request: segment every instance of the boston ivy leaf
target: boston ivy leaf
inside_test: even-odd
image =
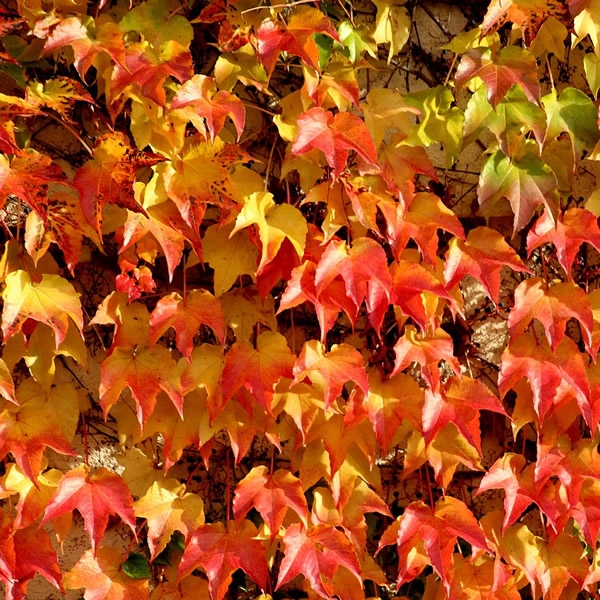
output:
[[[267,331],[260,334],[257,341],[255,350],[250,343],[239,339],[226,354],[222,377],[222,388],[223,398],[226,403],[242,386],[249,390],[264,409],[271,414],[274,389],[275,384],[283,377],[291,377],[295,358],[288,346],[286,339],[280,333]]]
[[[352,64],[356,64],[361,59],[365,52],[369,54],[372,58],[376,58],[377,54],[377,46],[368,27],[361,24],[355,27],[350,21],[344,21],[338,26],[339,40],[344,46],[348,56]]]
[[[84,600],[117,600],[126,598],[130,600],[148,600],[149,583],[148,579],[136,579],[129,576],[123,567],[124,559],[121,549],[108,546],[103,546],[95,553],[91,550],[87,550],[72,569],[65,574],[64,581],[66,589],[85,588]]]
[[[35,484],[42,467],[44,452],[48,446],[60,454],[75,456],[71,443],[75,435],[79,414],[79,397],[74,387],[69,383],[53,384],[49,389],[45,389],[32,378],[28,378],[21,383],[16,394],[19,406],[8,405],[0,413],[0,455],[5,456],[10,452],[25,475]]]
[[[156,154],[140,151],[131,146],[125,135],[119,132],[105,134],[98,139],[93,152],[93,159],[89,161],[78,170],[74,179],[75,186],[79,192],[84,214],[89,224],[101,235],[102,213],[106,203],[116,204],[133,212],[139,212],[146,214],[145,210],[135,199],[133,185],[136,180],[136,173],[138,169],[154,165],[164,159]]]
[[[558,202],[557,183],[556,177],[551,169],[539,156],[535,142],[528,142],[519,153],[510,159],[503,152],[498,151],[489,156],[481,172],[478,189],[478,200],[483,210],[492,211],[495,204],[503,198],[508,200],[514,214],[514,233],[522,230],[528,223],[538,206],[543,205],[551,214],[556,214]]]
[[[74,57],[74,65],[80,76],[84,79],[89,69],[94,63],[99,54],[106,52],[115,63],[124,64],[125,60],[125,43],[123,37],[123,31],[113,20],[107,20],[97,26],[93,34],[83,23],[80,17],[68,17],[57,24],[53,29],[47,39],[44,48],[44,53],[47,54],[61,48],[67,47],[72,50]]]
[[[180,109],[187,107],[193,108],[191,120],[200,133],[205,133],[204,119],[213,143],[216,136],[223,129],[226,117],[230,116],[236,128],[239,140],[244,130],[245,118],[245,107],[240,98],[224,90],[217,91],[217,86],[213,79],[203,75],[195,75],[181,86],[173,98],[170,105],[171,110]]]
[[[486,86],[488,102],[495,108],[515,84],[519,84],[530,101],[536,103],[538,102],[540,91],[535,57],[526,49],[511,45],[498,50],[484,47],[479,47],[469,50],[462,58],[457,70],[455,79],[457,88],[461,88],[469,81],[475,77],[481,78]]]
[[[195,337],[201,325],[207,325],[213,330],[218,341],[222,342],[225,335],[225,323],[220,301],[206,290],[196,289],[188,292],[184,299],[176,292],[162,297],[157,304],[150,318],[150,344],[154,345],[159,338],[172,326],[176,332],[176,345],[180,352],[190,361]]]
[[[25,271],[19,270],[8,274],[5,279],[6,286],[3,292],[4,307],[2,313],[2,331],[6,339],[22,329],[25,322],[29,319],[48,325],[53,329],[55,335],[56,349],[65,339],[69,328],[74,323],[80,332],[83,328],[83,316],[78,294],[71,283],[59,276],[50,274],[42,275],[40,281],[32,281],[29,274]]]
[[[0,210],[4,208],[9,197],[18,197],[28,204],[43,221],[47,218],[47,192],[51,183],[64,182],[66,178],[62,168],[55,164],[50,157],[32,149],[19,151],[11,158],[3,154],[0,155]]]
[[[123,390],[129,388],[136,403],[138,421],[143,427],[154,409],[157,395],[162,391],[167,394],[179,412],[181,412],[183,400],[181,393],[180,376],[177,370],[177,365],[168,349],[163,346],[134,345],[133,347],[115,347],[108,356],[102,360],[101,364],[99,394],[100,403],[106,416],[112,407],[117,402]]]
[[[170,12],[167,0],[149,0],[134,7],[126,13],[119,23],[124,32],[135,31],[141,34],[157,48],[165,42],[174,40],[184,47],[188,47],[194,36],[192,24],[184,16]]]
[[[498,302],[501,281],[500,272],[505,265],[518,272],[531,273],[518,255],[500,233],[486,227],[477,227],[469,232],[466,241],[460,240],[455,238],[451,240],[444,268],[444,275],[448,290],[456,285],[468,274],[479,280],[494,303]]]
[[[374,143],[364,122],[356,115],[346,112],[340,112],[333,116],[331,112],[316,106],[298,116],[299,131],[292,146],[292,152],[296,155],[303,155],[316,147],[324,153],[328,163],[332,167],[334,176],[338,177],[346,166],[349,152],[353,150],[367,162],[372,165],[377,165],[377,154]]]
[[[600,228],[597,221],[597,217],[590,211],[580,208],[570,208],[558,216],[556,222],[546,210],[535,222],[527,237],[527,249],[529,257],[533,250],[551,241],[556,249],[558,261],[571,279],[572,266],[580,247],[584,242],[589,244],[600,251]]]
[[[233,165],[251,159],[238,145],[223,142],[218,136],[213,143],[198,135],[187,139],[184,147],[178,157],[166,171],[164,175],[165,188],[169,196],[175,203],[186,223],[195,231],[199,232],[208,203],[224,208],[224,214],[241,203],[242,199],[239,189],[231,178],[231,169]]]
[[[325,352],[325,345],[315,340],[309,340],[304,346],[294,366],[294,372],[295,382],[301,382],[306,376],[317,387],[324,392],[325,404],[325,409],[329,408],[333,401],[341,394],[344,384],[351,380],[355,382],[364,392],[368,394],[368,380],[365,370],[364,362],[359,352],[349,344],[334,345],[329,352]]]
[[[271,542],[278,534],[289,507],[295,512],[307,527],[308,506],[302,487],[302,482],[287,470],[279,469],[270,475],[266,466],[256,466],[237,484],[233,501],[233,509],[236,520],[242,520],[252,508],[256,509],[261,515],[268,526],[271,533]]]
[[[130,553],[125,562],[124,561],[121,568],[126,575],[134,579],[147,579],[151,577],[150,566],[147,559],[143,554],[135,553]]]
[[[293,12],[285,25],[271,19],[266,19],[258,29],[256,33],[257,45],[257,54],[270,75],[274,69],[276,62],[281,52],[287,52],[299,57],[309,66],[319,71],[319,51],[313,35],[319,33],[326,35],[335,40],[339,40],[337,32],[330,20],[325,14],[315,8],[306,6],[298,6]]]
[[[134,509],[137,517],[146,518],[148,527],[148,544],[152,560],[165,549],[175,531],[179,532],[185,536],[204,524],[203,500],[195,493],[186,493],[185,485],[181,484],[176,480],[171,478],[163,482],[155,481],[143,497],[135,502]],[[143,555],[135,555],[146,561],[141,563],[143,569],[141,577],[150,577],[145,574],[149,564]],[[140,578],[130,572],[124,571],[130,576]],[[128,561],[132,558],[130,554]],[[134,564],[137,571],[138,567]]]
[[[275,204],[272,194],[265,192],[254,192],[247,199],[237,218],[235,227],[232,231],[231,235],[244,228],[254,225],[258,228],[258,232],[262,247],[261,259],[257,271],[259,275],[266,266],[272,262],[279,251],[284,241],[288,240],[299,257],[303,256],[306,237],[308,229],[306,221],[298,209],[288,204]]]
[[[352,573],[362,588],[361,572],[355,549],[345,535],[340,531],[328,524],[321,524],[307,530],[299,524],[292,524],[287,530],[284,538],[285,550],[279,573],[276,590],[300,574],[307,578],[313,590],[323,598],[331,599],[333,593],[332,580],[341,565]]]
[[[256,527],[248,519],[241,522],[231,522],[227,527],[221,522],[203,525],[192,533],[187,542],[185,551],[178,569],[178,580],[182,579],[198,567],[204,570],[208,577],[210,593],[213,600],[222,600],[228,589],[233,573],[240,568],[259,584],[261,589],[267,589],[268,569],[265,557],[265,548],[263,542],[259,539]]]
[[[84,527],[89,536],[94,557],[98,550],[98,546],[104,535],[111,514],[118,514],[135,535],[135,517],[131,495],[127,486],[121,477],[105,468],[101,468],[91,475],[88,468],[82,465],[66,473],[59,483],[58,487],[46,509],[42,524],[77,509],[84,520]],[[104,556],[101,551],[100,557]]]
[[[544,140],[551,140],[566,132],[571,139],[573,147],[574,161],[580,156],[584,149],[590,150],[594,148],[600,137],[598,130],[598,111],[591,99],[581,91],[570,86],[561,91],[559,96],[555,89],[541,99],[547,116],[547,128]]]
[[[567,26],[571,26],[571,15],[566,2],[559,0],[492,0],[481,25],[482,34],[487,35],[498,30],[507,22],[516,24],[521,30],[525,42],[528,46],[536,36],[541,26],[548,18],[553,17]]]
[[[421,502],[413,502],[408,505],[403,514],[384,533],[379,544],[379,548],[393,544],[397,545],[400,560],[398,578],[398,585],[414,580],[429,563],[448,589],[449,586],[453,552],[458,536],[470,543],[474,549],[486,550],[488,546],[484,535],[474,515],[464,503],[453,497],[447,496],[438,500],[433,508]]]
[[[584,290],[572,282],[556,282],[552,285],[548,286],[547,282],[541,278],[536,277],[527,279],[520,283],[514,294],[515,302],[514,307],[509,316],[508,321],[509,333],[513,339],[522,334],[529,325],[532,319],[537,319],[543,326],[553,352],[564,338],[566,325],[569,319],[574,318],[579,321],[586,346],[589,350],[592,343],[593,318],[591,306],[588,297]]]
[[[412,19],[406,7],[401,6],[402,2],[395,0],[375,0],[374,3],[377,8],[375,27],[373,34],[373,38],[378,44],[385,43],[389,43],[388,64],[394,56],[400,52],[409,39],[412,27]]]

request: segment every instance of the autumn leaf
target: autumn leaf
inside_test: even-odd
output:
[[[492,489],[501,489],[505,491],[503,531],[516,522],[530,504],[535,503],[549,520],[549,522],[554,524],[559,516],[556,505],[553,485],[549,482],[544,481],[537,484],[535,477],[535,464],[527,465],[524,455],[509,453],[505,454],[494,463],[483,478],[476,493],[478,495]]]
[[[483,210],[491,211],[498,202],[504,198],[508,200],[514,215],[514,233],[520,231],[527,225],[538,206],[543,205],[549,213],[556,214],[558,196],[557,191],[557,181],[553,171],[538,157],[537,146],[534,142],[527,142],[518,155],[509,159],[501,151],[497,151],[488,158],[481,172],[478,190],[478,200]]]
[[[134,503],[135,515],[146,519],[148,527],[148,543],[152,560],[165,549],[175,531],[179,531],[185,536],[204,524],[204,517],[203,502],[200,496],[193,493],[186,493],[185,486],[174,479],[169,479],[164,482],[154,482],[145,495]]]
[[[499,399],[491,393],[487,387],[480,381],[467,377],[459,377],[453,376],[441,386],[439,391],[426,388],[423,409],[423,437],[428,444],[446,424],[452,423],[468,442],[472,445],[481,453],[481,431],[479,413],[482,410],[492,411],[508,417]]]
[[[414,361],[421,366],[422,375],[432,388],[436,389],[440,379],[439,364],[443,359],[456,374],[460,375],[460,366],[454,354],[453,342],[449,335],[439,327],[433,335],[419,334],[413,326],[407,325],[404,329],[404,334],[398,341],[394,347],[396,361],[392,376],[402,371]]]
[[[288,346],[284,337],[279,333],[265,331],[258,337],[255,349],[247,342],[243,340],[237,341],[226,354],[222,377],[222,392],[225,403],[243,386],[250,391],[262,407],[270,413],[272,412],[273,391],[275,384],[283,377],[291,377],[295,358]]]
[[[10,197],[18,197],[28,204],[44,222],[47,216],[47,195],[50,183],[66,182],[65,174],[60,166],[54,163],[48,156],[32,150],[20,150],[11,159],[4,154],[0,155],[0,208],[4,208]]]
[[[276,590],[300,574],[307,578],[313,590],[323,598],[332,598],[333,589],[331,582],[341,565],[349,570],[358,581],[358,585],[362,587],[362,580],[356,552],[348,538],[341,532],[330,525],[320,524],[307,530],[299,524],[294,524],[288,527],[284,538],[285,550],[277,582]]]
[[[444,267],[444,273],[447,289],[451,289],[462,280],[465,275],[471,275],[481,283],[492,300],[497,303],[499,299],[499,292],[501,284],[501,269],[505,266],[509,266],[513,270],[526,273],[530,272],[518,255],[510,246],[501,234],[487,227],[477,227],[470,231],[465,242],[456,238],[451,240]]]
[[[349,248],[343,241],[331,240],[322,255],[315,272],[315,291],[318,298],[326,290],[337,277],[341,277],[344,282],[346,296],[355,304],[354,315],[350,314],[352,322],[356,320],[362,301],[366,302],[369,319],[374,328],[378,333],[389,304],[391,280],[385,253],[379,244],[369,238],[360,238]],[[340,305],[344,307],[344,301],[340,299]]]
[[[254,192],[246,201],[236,220],[236,224],[230,235],[232,236],[242,229],[254,225],[258,228],[258,232],[262,247],[261,260],[256,270],[259,276],[266,266],[273,261],[285,240],[289,242],[299,257],[303,256],[307,230],[307,224],[301,212],[296,208],[288,204],[275,204],[272,194],[265,192]]]
[[[556,222],[547,210],[535,222],[527,237],[527,247],[528,255],[531,256],[533,250],[549,242],[553,243],[556,249],[558,260],[570,279],[572,275],[572,266],[576,256],[582,244],[587,243],[600,251],[600,229],[595,215],[587,209],[579,208],[571,208],[558,216]]]
[[[48,80],[43,83],[34,81],[31,81],[26,91],[26,100],[33,106],[40,108],[50,109],[56,112],[67,121],[71,122],[71,113],[76,101],[82,101],[90,104],[94,104],[94,100],[82,84],[76,81],[66,77],[57,77]]]
[[[15,271],[6,275],[5,282],[6,286],[3,292],[4,308],[2,312],[2,331],[6,339],[22,329],[23,324],[29,319],[49,325],[54,331],[57,348],[65,340],[69,328],[74,323],[81,332],[83,328],[83,317],[79,297],[71,283],[57,275],[42,275],[40,281],[32,281],[27,271]]]
[[[526,377],[530,384],[534,397],[534,407],[541,422],[551,407],[558,389],[563,380],[571,386],[586,422],[591,425],[592,419],[590,404],[590,385],[585,373],[584,359],[571,338],[564,338],[554,353],[544,338],[540,339],[533,332],[522,333],[504,350],[498,382],[498,387],[502,396],[522,378]]]
[[[379,548],[396,543],[400,559],[398,579],[398,586],[414,579],[429,562],[448,589],[449,585],[449,575],[451,571],[452,556],[458,536],[470,543],[474,549],[484,550],[488,548],[484,535],[474,515],[463,502],[449,495],[437,501],[434,507],[430,507],[421,502],[413,502],[407,506],[402,516],[385,531],[379,543]]]
[[[78,169],[74,179],[74,184],[80,194],[83,211],[87,221],[99,235],[101,235],[102,213],[106,204],[115,204],[132,211],[146,214],[142,206],[136,202],[133,187],[138,169],[151,166],[163,160],[160,156],[138,150],[131,146],[125,135],[121,133],[109,133],[99,138],[96,142],[93,153],[93,159]]]
[[[179,412],[181,412],[183,400],[181,392],[180,376],[177,370],[176,364],[169,350],[163,346],[134,345],[133,347],[125,347],[117,346],[101,363],[99,394],[100,403],[106,416],[118,399],[122,391],[126,388],[130,389],[137,406],[137,417],[140,425],[144,425],[154,409],[157,395],[162,391],[167,394]]]
[[[116,62],[122,64],[125,60],[125,44],[123,38],[123,32],[117,24],[110,20],[101,24],[96,28],[94,38],[90,33],[89,29],[84,25],[79,17],[73,16],[60,21],[47,38],[44,48],[44,53],[47,54],[59,49],[66,47],[70,48],[74,56],[74,65],[80,76],[85,79],[86,74],[95,61],[97,56],[105,52]]]
[[[493,0],[489,5],[481,26],[482,34],[487,35],[498,30],[506,23],[513,23],[520,28],[526,45],[530,45],[544,22],[551,17],[556,19],[568,27],[571,25],[571,15],[566,2],[541,0]]]
[[[171,110],[182,109],[186,107],[193,107],[193,114],[192,121],[199,132],[204,133],[204,122],[205,120],[212,142],[224,127],[226,117],[230,116],[236,128],[239,140],[244,130],[245,118],[245,108],[240,98],[224,90],[217,91],[217,87],[213,79],[202,75],[195,75],[181,86],[173,98],[170,105]]]
[[[488,100],[494,109],[514,85],[519,84],[528,98],[531,102],[538,103],[540,91],[537,73],[537,64],[534,56],[526,49],[511,45],[498,50],[482,47],[473,48],[463,56],[457,70],[455,78],[457,88],[462,88],[464,84],[476,77],[481,78],[486,86]]]
[[[319,107],[315,107],[301,114],[297,120],[299,128],[298,133],[292,145],[292,152],[296,155],[302,155],[316,148],[324,153],[328,163],[333,170],[334,179],[338,177],[345,168],[349,153],[352,149],[369,164],[377,166],[377,153],[371,136],[364,122],[354,114],[346,112],[340,112],[333,116],[331,112]]]
[[[97,554],[91,550],[87,550],[72,569],[64,575],[64,584],[67,589],[75,590],[81,588],[86,588],[83,596],[84,600],[117,600],[121,599],[134,600],[147,600],[149,584],[148,579],[137,579],[130,577],[123,572],[122,565],[125,559],[120,549],[108,546],[98,548]]]
[[[20,468],[36,486],[43,462],[44,450],[49,447],[62,454],[72,456],[76,454],[71,446],[75,433],[79,416],[79,399],[76,389],[69,383],[53,384],[49,389],[45,389],[32,378],[27,378],[19,386],[15,395],[19,406],[8,405],[0,413],[0,454],[5,455],[11,451]]]
[[[280,469],[271,474],[265,466],[256,466],[237,484],[233,501],[233,509],[235,518],[239,521],[244,518],[251,509],[256,509],[261,515],[268,526],[271,533],[271,543],[278,534],[289,508],[295,511],[306,528],[307,522],[308,508],[301,481],[288,471]]]
[[[342,392],[342,388],[348,381],[353,380],[366,394],[368,390],[368,382],[362,357],[356,349],[346,344],[332,346],[331,350],[326,352],[323,344],[313,340],[306,342],[294,366],[294,382],[301,382],[306,376],[319,389],[323,391],[325,400],[325,409],[327,409]]]
[[[208,203],[218,206],[228,211],[242,202],[241,194],[231,178],[231,167],[251,158],[238,146],[224,142],[217,136],[213,142],[205,140],[200,136],[195,136],[188,139],[178,157],[164,174],[165,188],[170,198],[174,201],[184,220],[194,231],[199,231]]]
[[[313,37],[316,32],[325,35],[339,41],[338,34],[330,20],[325,14],[315,8],[306,6],[298,6],[292,13],[286,24],[267,18],[258,29],[256,33],[257,45],[257,54],[270,75],[274,69],[281,52],[287,52],[299,57],[308,65],[319,71],[319,53],[317,45]]]
[[[258,538],[258,530],[249,520],[238,522],[231,522],[227,529],[222,522],[204,525],[194,531],[188,540],[178,571],[179,580],[192,573],[194,569],[201,568],[208,575],[211,598],[215,600],[222,600],[228,589],[233,573],[240,568],[251,577],[264,591],[267,587],[268,569],[264,555],[265,551],[264,545]]]
[[[191,362],[191,355],[194,344],[194,337],[197,333],[201,325],[207,325],[213,330],[218,341],[223,341],[225,334],[225,321],[219,300],[206,291],[199,289],[189,291],[184,299],[176,292],[161,298],[157,304],[150,318],[150,344],[154,345],[157,341],[169,328],[173,327],[176,332],[176,342],[178,350]]]

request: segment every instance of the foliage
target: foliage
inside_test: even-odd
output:
[[[600,492],[600,374],[599,209],[597,193],[578,196],[579,177],[600,155],[598,120],[600,13],[597,0],[493,0],[488,7],[462,7],[471,21],[460,31],[447,31],[429,3],[410,0],[262,3],[245,0],[146,0],[17,2],[0,10],[0,181],[2,321],[0,453],[5,469],[0,478],[0,579],[10,600],[24,598],[36,573],[61,591],[80,589],[85,599],[311,598],[594,598],[600,575],[598,496]],[[60,547],[79,524],[90,544],[69,570],[62,567]],[[444,48],[420,46],[418,19],[427,19],[446,36]],[[117,528],[130,544],[121,550],[107,536]],[[99,464],[98,455],[108,447],[112,460]]]

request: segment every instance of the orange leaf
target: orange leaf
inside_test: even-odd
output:
[[[258,532],[256,528],[250,521],[245,520],[236,524],[231,522],[227,531],[223,523],[206,524],[194,531],[188,540],[178,571],[178,579],[182,579],[197,568],[203,569],[208,576],[210,593],[213,600],[222,600],[228,589],[233,573],[240,568],[259,584],[261,589],[267,589],[268,569],[265,557],[265,548],[262,542],[257,538]]]
[[[277,536],[289,508],[293,509],[300,518],[305,526],[307,525],[308,508],[301,481],[292,475],[289,471],[280,469],[270,474],[265,466],[256,466],[237,484],[233,501],[233,509],[236,520],[242,520],[253,507],[259,512],[268,526],[271,533],[271,542]]]
[[[135,517],[132,500],[128,487],[120,476],[102,467],[91,475],[86,467],[82,465],[66,473],[59,483],[58,487],[47,507],[41,524],[77,509],[84,520],[84,527],[90,538],[94,556],[103,537],[111,514],[118,514],[135,535]]]
[[[84,600],[148,600],[149,583],[147,579],[134,579],[125,574],[122,569],[122,563],[126,560],[120,549],[112,547],[100,547],[96,555],[92,550],[87,550],[76,564],[64,577],[65,587],[72,589],[85,588]]]

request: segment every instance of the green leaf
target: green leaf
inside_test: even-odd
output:
[[[130,553],[126,561],[123,563],[122,568],[123,572],[130,577],[136,579],[142,579],[151,578],[150,567],[147,559],[143,554],[135,553]]]
[[[460,108],[453,106],[454,96],[448,88],[440,85],[432,89],[413,93],[404,96],[405,103],[421,110],[422,117],[420,122],[406,140],[407,145],[424,146],[429,146],[435,143],[442,143],[446,152],[446,166],[451,168],[462,147],[463,135],[464,113]]]
[[[193,27],[187,19],[180,15],[171,15],[168,6],[167,0],[148,0],[129,11],[120,22],[121,28],[125,31],[135,31],[141,34],[157,48],[165,42],[173,40],[187,48],[190,44],[194,36]]]
[[[355,28],[349,21],[344,21],[338,26],[338,31],[340,39],[345,48],[345,53],[353,64],[356,64],[362,57],[366,51],[373,58],[377,58],[377,45],[369,29],[363,25],[359,25]]]
[[[541,99],[547,114],[547,129],[544,143],[554,139],[563,133],[567,133],[571,139],[575,155],[580,155],[585,148],[593,149],[599,138],[597,121],[598,117],[597,110],[592,101],[580,90],[570,87],[563,90],[558,98],[555,88]]]
[[[481,172],[478,190],[478,199],[482,209],[490,213],[494,205],[504,197],[508,200],[514,214],[514,233],[518,232],[526,226],[538,206],[543,205],[556,214],[558,200],[557,189],[557,181],[553,172],[544,161],[540,159],[537,144],[530,140],[522,147],[517,155],[510,160],[501,150],[493,153],[486,162]]]

